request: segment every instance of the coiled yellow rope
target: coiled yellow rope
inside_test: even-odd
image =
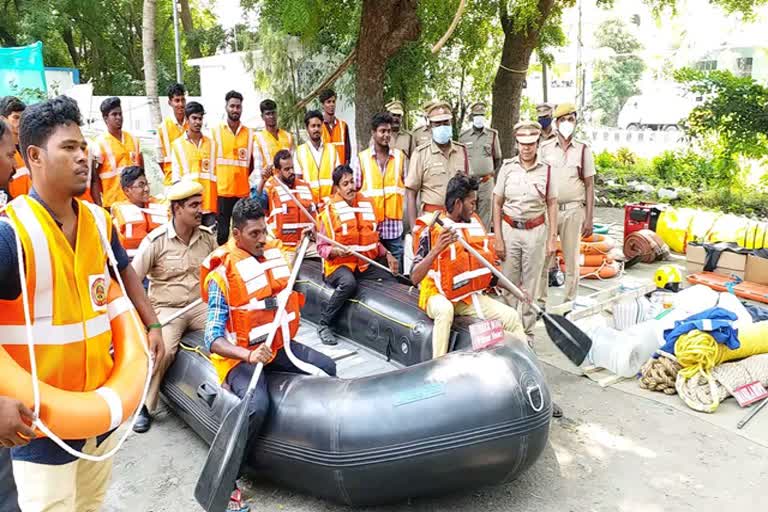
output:
[[[683,368],[679,372],[684,378],[689,379],[701,371],[707,375],[712,368],[724,360],[724,355],[729,349],[724,344],[718,344],[712,336],[704,332],[694,330],[679,337],[675,344],[675,354],[679,362]]]

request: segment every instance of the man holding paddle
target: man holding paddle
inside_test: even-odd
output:
[[[278,241],[268,240],[265,214],[259,202],[253,199],[241,199],[234,207],[232,219],[233,235],[227,243],[216,250],[204,261],[201,270],[202,295],[209,307],[204,340],[220,383],[246,402],[248,419],[247,439],[251,439],[258,431],[268,411],[270,403],[266,379],[258,373],[263,365],[266,372],[274,371],[336,376],[336,366],[331,358],[304,345],[292,341],[299,327],[303,295],[291,290],[297,271],[292,271]],[[246,511],[250,508],[242,502],[239,490],[235,489],[231,496],[228,510]],[[303,240],[294,264],[299,267],[306,251],[307,241]],[[242,460],[230,460],[229,464],[239,465]],[[218,434],[224,433],[227,419]],[[259,379],[251,386],[253,377]],[[213,447],[219,442],[218,435]],[[213,484],[202,482],[204,486]]]
[[[525,333],[519,315],[514,309],[487,296],[483,292],[491,285],[492,273],[470,255],[458,242],[459,236],[463,237],[485,257],[491,261],[496,259],[493,243],[482,222],[475,213],[479,183],[476,178],[458,173],[448,182],[445,203],[446,213],[434,213],[426,214],[417,220],[414,230],[414,266],[411,272],[413,284],[420,286],[419,305],[434,320],[433,337],[433,357],[439,357],[448,353],[450,333],[454,315],[478,316],[487,319],[497,319],[501,321],[505,332],[521,340],[525,340]],[[434,225],[438,217],[445,226]]]
[[[356,252],[370,260],[385,258],[387,266],[394,275],[398,270],[398,260],[380,241],[373,204],[356,191],[353,169],[345,164],[336,168],[333,173],[333,182],[336,192],[321,215],[318,242],[318,252],[325,262],[323,267],[325,282],[335,290],[322,313],[318,334],[324,345],[336,345],[337,341],[333,334],[332,327],[334,320],[346,301],[354,296],[357,291],[357,279],[391,279],[390,274],[381,270],[380,266],[373,265],[349,251]],[[330,243],[326,238],[334,240],[337,244]]]

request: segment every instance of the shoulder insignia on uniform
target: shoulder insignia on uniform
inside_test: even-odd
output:
[[[471,128],[467,128],[469,129],[466,129],[460,133],[460,137],[465,135],[471,133],[472,129]]]
[[[464,143],[460,142],[454,140],[453,143],[458,146],[465,148],[466,148],[466,145]]]
[[[213,235],[214,234],[215,234],[212,227],[208,226],[201,225],[200,224],[199,229]]]
[[[415,152],[423,150],[431,145],[431,141],[429,141],[427,142],[422,144],[416,147],[417,148],[413,151]]]
[[[147,234],[146,238],[153,242],[163,235],[163,234],[167,233],[167,225],[169,224],[164,224],[154,229]]]

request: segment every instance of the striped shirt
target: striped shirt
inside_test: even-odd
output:
[[[204,344],[206,349],[210,352],[212,343],[219,338],[226,338],[226,326],[229,319],[229,307],[224,294],[216,281],[210,280],[208,283],[208,312],[204,337]]]

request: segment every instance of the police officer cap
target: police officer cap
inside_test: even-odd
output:
[[[473,115],[485,115],[486,113],[486,104],[483,102],[474,102],[470,107],[470,113]]]
[[[556,119],[566,115],[576,113],[576,108],[575,104],[571,103],[563,103],[556,106],[554,113],[554,118]]]
[[[437,100],[428,100],[422,107],[422,111],[426,114],[428,114],[429,110],[437,103]]]
[[[535,142],[538,140],[541,133],[541,126],[538,122],[530,120],[521,120],[513,128],[513,132],[517,141],[524,144],[530,144]]]
[[[389,113],[402,116],[404,113],[404,107],[401,101],[397,100],[392,100],[394,101],[389,102],[385,107]]]
[[[435,122],[450,120],[452,119],[452,111],[450,106],[448,103],[441,101],[436,101],[426,112],[428,117],[430,121]]]
[[[553,112],[553,108],[552,104],[548,103],[541,103],[536,106],[537,116],[542,117],[551,116]]]
[[[203,192],[203,186],[197,182],[188,180],[181,180],[169,187],[167,194],[167,199],[171,201],[177,201],[186,199],[196,195],[201,195]]]

